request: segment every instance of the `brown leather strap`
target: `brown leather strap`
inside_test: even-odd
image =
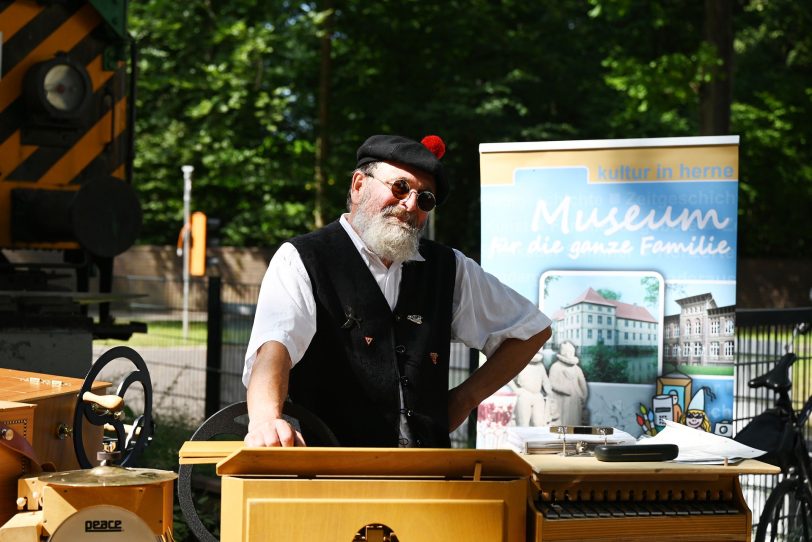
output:
[[[0,444],[14,452],[19,454],[27,458],[31,461],[32,466],[35,470],[44,471],[54,471],[52,463],[41,464],[37,456],[35,451],[29,442],[18,432],[2,423],[0,423]],[[13,435],[11,439],[6,438],[9,431]]]

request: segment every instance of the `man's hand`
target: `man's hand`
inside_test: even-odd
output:
[[[284,419],[278,418],[265,421],[257,424],[249,423],[249,431],[244,440],[247,447],[282,447],[307,446],[300,432],[294,430],[292,426]]]
[[[305,446],[304,439],[282,416],[287,390],[289,373],[291,362],[289,354],[285,346],[275,341],[270,341],[263,344],[258,350],[247,391],[249,421],[248,432],[244,440],[247,447],[280,447]]]

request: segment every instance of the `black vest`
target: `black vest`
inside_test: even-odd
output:
[[[398,302],[393,312],[351,240],[340,224],[335,222],[320,230],[292,239],[311,281],[317,309],[317,331],[303,358],[291,371],[289,389],[290,400],[306,407],[324,420],[343,446],[397,447],[400,414],[399,387],[403,390],[405,411],[414,441],[412,445],[427,447],[448,447],[448,381],[452,308],[456,262],[452,249],[421,239],[420,252],[426,262],[408,262],[404,264]]]

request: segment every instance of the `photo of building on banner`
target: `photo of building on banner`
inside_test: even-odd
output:
[[[732,431],[734,370],[738,165],[738,136],[495,144],[480,144],[482,266],[489,272],[538,305],[552,320],[553,336],[528,366],[512,381],[478,407],[477,448],[507,447],[509,428],[557,425],[595,425],[615,427],[634,436],[655,435],[669,420],[725,436]]]

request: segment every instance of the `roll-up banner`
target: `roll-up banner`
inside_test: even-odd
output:
[[[553,336],[528,366],[510,383],[480,405],[477,426],[477,447],[503,447],[510,426],[586,425],[615,427],[636,436],[656,434],[670,420],[716,434],[729,435],[732,429],[734,373],[738,163],[739,136],[481,144],[481,259],[484,269],[532,301],[553,320]]]

